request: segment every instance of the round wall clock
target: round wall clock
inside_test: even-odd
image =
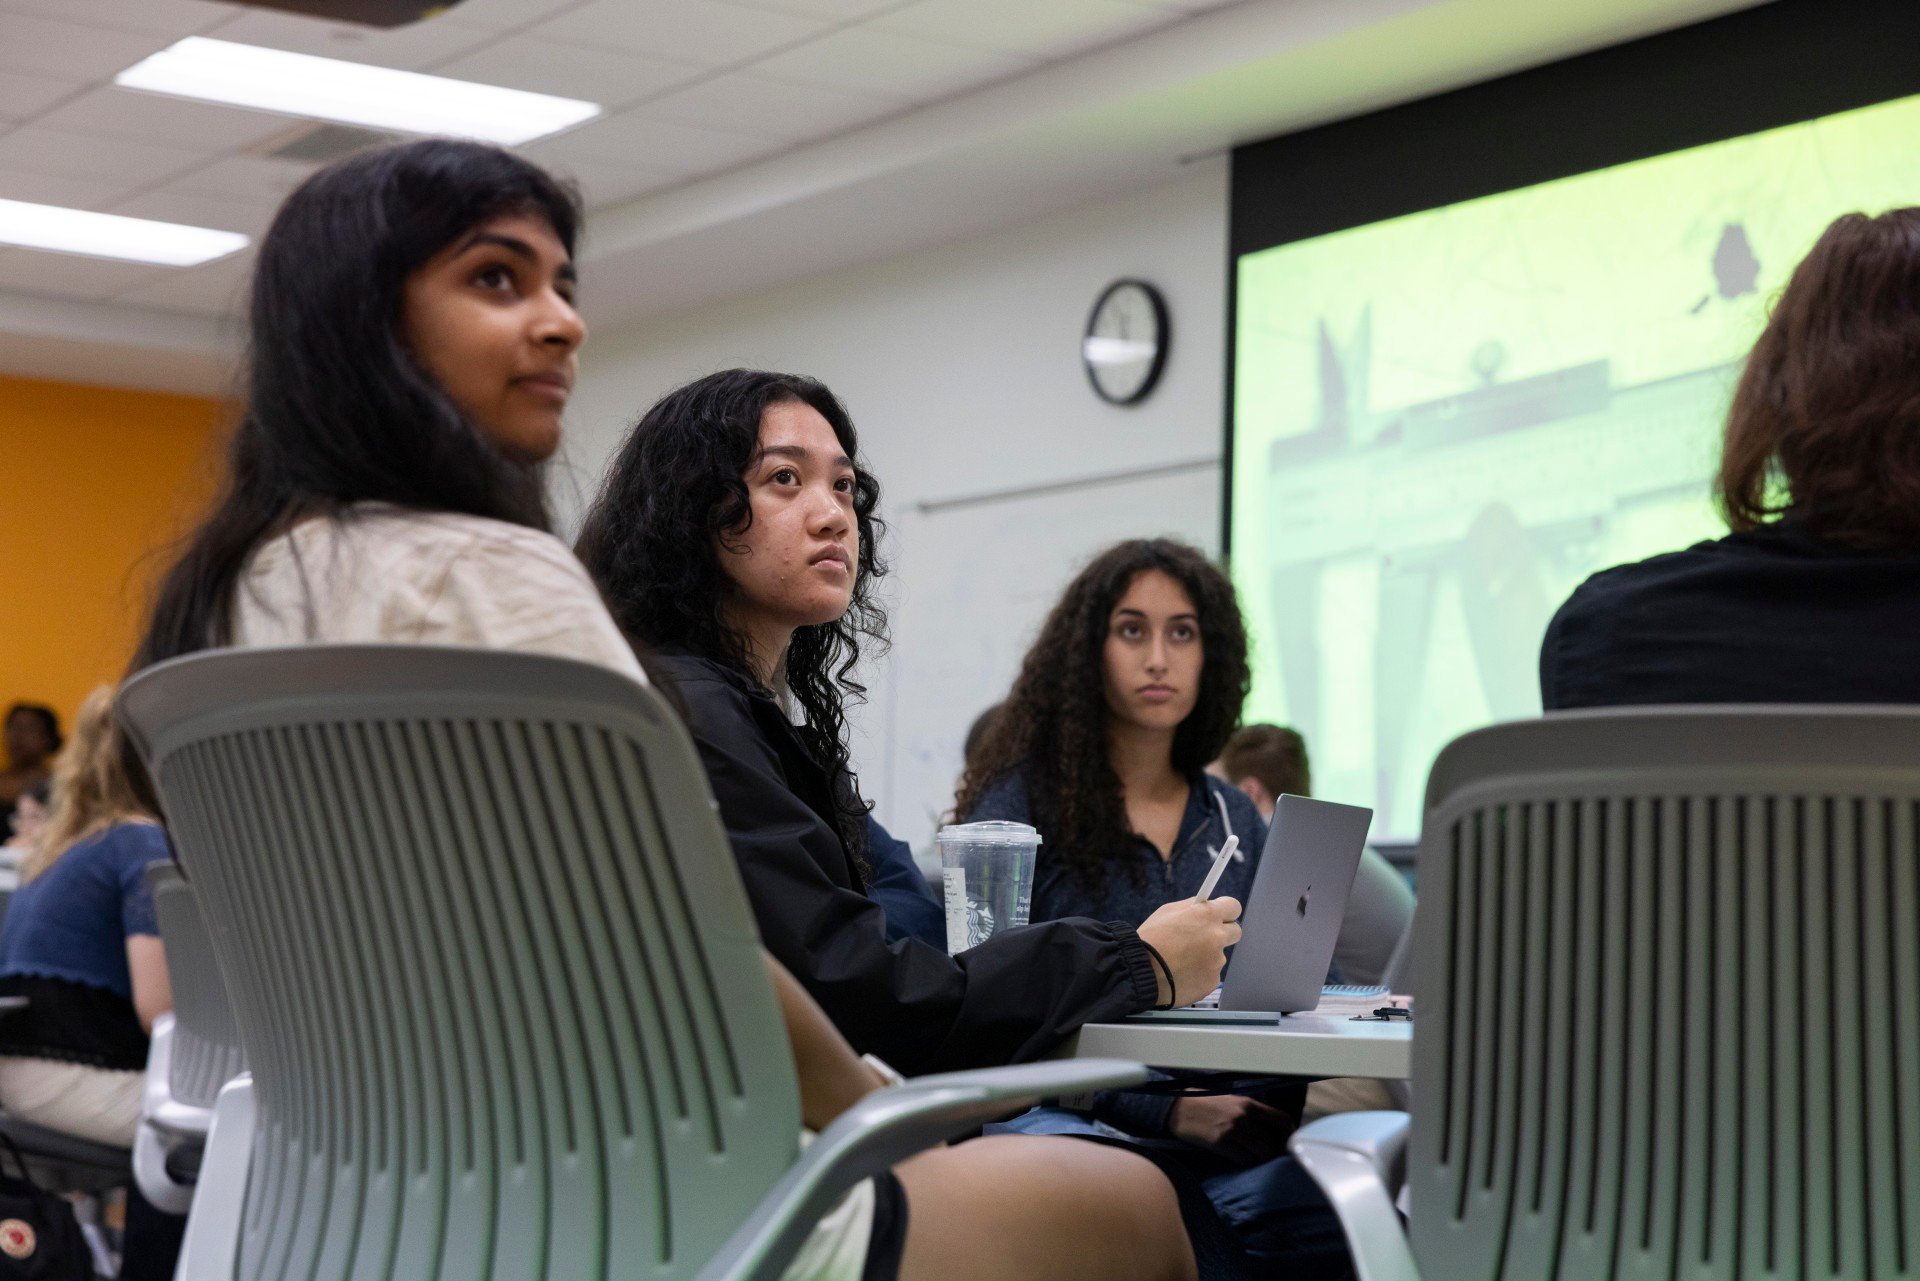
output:
[[[1164,367],[1170,339],[1170,326],[1165,300],[1154,286],[1138,279],[1122,279],[1108,286],[1098,298],[1089,317],[1082,345],[1082,363],[1097,395],[1113,405],[1131,405],[1142,401],[1155,387]]]

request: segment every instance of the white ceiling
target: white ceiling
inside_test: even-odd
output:
[[[157,97],[111,86],[118,71],[186,35],[198,34],[593,99],[606,115],[524,152],[578,180],[592,212],[586,253],[589,318],[602,325],[995,227],[1175,176],[1181,157],[1392,102],[1743,6],[1754,0],[946,0],[465,0],[441,17],[390,32],[356,28],[207,0],[0,0],[0,196],[262,234],[278,201],[312,168],[266,154],[313,127],[292,117]],[[0,248],[0,371],[203,391],[224,388],[249,254],[186,271]]]

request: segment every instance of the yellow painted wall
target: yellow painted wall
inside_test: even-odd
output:
[[[48,703],[60,711],[64,727],[89,688],[121,676],[138,634],[154,579],[166,567],[168,547],[189,529],[213,489],[226,416],[218,401],[0,377],[0,707],[20,699]]]

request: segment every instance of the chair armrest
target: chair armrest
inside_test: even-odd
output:
[[[174,1015],[168,1013],[157,1016],[150,1038],[149,1058],[144,1073],[142,1097],[142,1119],[164,1146],[170,1148],[181,1142],[204,1143],[212,1122],[212,1109],[176,1101],[171,1088],[171,1061],[176,1020]]]
[[[147,1201],[163,1212],[174,1215],[187,1215],[191,1208],[194,1186],[177,1182],[167,1170],[167,1145],[151,1124],[143,1122],[137,1130],[132,1152],[132,1167],[136,1184]]]
[[[213,1113],[214,1119],[175,1275],[180,1278],[225,1278],[235,1276],[256,1122],[252,1075],[248,1072],[235,1077],[220,1090]]]
[[[746,1221],[699,1273],[698,1281],[777,1281],[806,1236],[850,1188],[903,1160],[1004,1115],[1008,1110],[1059,1094],[1128,1087],[1148,1080],[1148,1071],[1138,1063],[1087,1058],[921,1077],[868,1095],[824,1129]]]
[[[1405,1154],[1410,1117],[1403,1112],[1356,1112],[1324,1117],[1296,1131],[1288,1147],[1330,1201],[1346,1234],[1359,1281],[1418,1281],[1419,1272],[1393,1199],[1404,1176]]]

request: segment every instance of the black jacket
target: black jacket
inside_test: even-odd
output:
[[[1079,919],[1060,920],[1006,932],[957,957],[912,938],[886,941],[884,913],[865,893],[860,870],[834,826],[830,782],[772,698],[738,674],[700,657],[669,651],[654,656],[649,668],[672,681],[679,692],[767,950],[795,974],[858,1051],[874,1053],[907,1075],[1036,1059],[1082,1023],[1122,1017],[1152,1007],[1157,992],[1154,966],[1131,925]]]
[[[1920,663],[1914,662],[1920,627],[1920,556],[1912,552],[1862,552],[1814,536],[1789,520],[1594,574],[1562,606],[1546,630],[1539,662],[1544,709],[1687,703],[1839,703],[1906,704],[1920,702]]]

